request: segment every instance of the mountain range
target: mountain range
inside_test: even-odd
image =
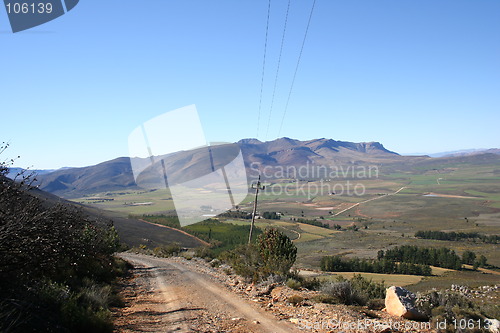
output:
[[[286,138],[282,138],[271,141],[263,142],[256,139],[244,139],[232,145],[213,146],[211,154],[223,158],[212,161],[212,166],[217,168],[230,162],[231,156],[235,156],[235,147],[241,150],[247,171],[255,166],[259,168],[285,166],[320,165],[332,166],[351,165],[382,165],[387,166],[394,165],[424,163],[435,159],[428,156],[403,156],[388,150],[380,142],[366,142],[356,143],[322,138],[318,139],[303,141]],[[121,157],[92,166],[77,168],[67,168],[37,175],[38,184],[42,190],[67,198],[75,198],[88,194],[137,188],[132,169],[131,158],[127,157]],[[185,151],[170,155],[161,156],[166,162],[166,167],[175,171],[172,176],[182,179],[193,179],[206,173],[205,162],[207,154],[201,149],[190,151]],[[500,149],[491,149],[490,153],[499,154]],[[137,162],[138,158],[132,157],[133,163]],[[456,157],[468,156],[464,154]]]

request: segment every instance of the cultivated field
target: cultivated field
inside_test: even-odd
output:
[[[318,269],[321,257],[325,255],[344,255],[348,257],[375,258],[378,251],[387,249],[397,245],[416,245],[430,247],[449,247],[460,255],[466,250],[474,251],[478,255],[485,255],[489,264],[500,267],[500,254],[499,245],[467,241],[447,241],[418,239],[413,236],[415,232],[421,230],[433,230],[463,232],[476,232],[489,235],[500,234],[500,168],[493,164],[476,163],[450,164],[434,161],[432,165],[412,166],[401,165],[382,168],[377,177],[358,179],[352,178],[309,181],[273,180],[266,181],[267,187],[259,197],[258,212],[281,212],[281,220],[270,220],[258,219],[255,224],[259,229],[273,226],[283,230],[295,243],[298,249],[297,266],[310,269]],[[174,203],[168,191],[125,191],[121,192],[97,193],[89,197],[78,198],[74,201],[125,214],[172,214]],[[372,275],[372,279],[403,284],[413,284],[417,289],[426,286],[456,282],[467,284],[482,283],[500,283],[500,275],[469,271],[465,273],[449,272],[431,278],[411,277],[387,276]],[[328,229],[297,222],[301,219],[315,220],[331,225],[339,225],[342,230]],[[249,195],[239,208],[250,213],[253,203],[253,195]],[[249,220],[229,218],[219,218],[223,222],[238,224],[250,224]],[[352,192],[347,194],[349,186]]]

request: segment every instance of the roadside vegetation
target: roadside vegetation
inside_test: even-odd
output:
[[[55,331],[60,332],[111,332],[113,328],[109,307],[115,305],[121,305],[113,286],[113,282],[117,276],[123,275],[127,269],[127,264],[113,256],[119,245],[118,235],[110,222],[89,217],[70,205],[58,204],[41,199],[30,193],[30,178],[24,178],[19,182],[14,182],[4,177],[8,170],[6,163],[0,163],[0,291],[0,331],[7,332]]]
[[[230,265],[236,273],[254,282],[258,282],[264,280],[273,275],[280,276],[284,279],[288,276],[290,270],[296,259],[297,248],[288,237],[278,230],[274,228],[269,228],[257,237],[256,243],[253,243],[241,245],[234,249],[221,254],[221,259]]]

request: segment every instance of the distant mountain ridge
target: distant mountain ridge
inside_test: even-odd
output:
[[[398,154],[388,150],[378,142],[368,142],[356,143],[322,138],[318,139],[304,141],[296,140],[284,137],[276,140],[266,142],[262,142],[256,139],[245,139],[238,142],[245,158],[247,164],[258,162],[264,165],[301,165],[306,163],[327,164],[336,164],[351,163],[355,161],[361,162],[392,159],[401,156]]]
[[[382,165],[414,163],[433,159],[426,156],[402,156],[387,149],[380,142],[366,142],[356,143],[344,141],[338,141],[324,138],[302,141],[284,137],[272,141],[262,142],[256,139],[243,139],[236,143],[241,150],[247,170],[252,166],[267,167],[312,165],[338,166],[343,165]],[[41,189],[66,198],[74,198],[101,192],[133,189],[137,189],[129,157],[121,157],[92,166],[57,170],[53,172],[37,176]],[[165,157],[166,163],[179,174],[188,178],[203,174],[204,170],[199,166],[207,163],[199,151],[183,152]],[[223,149],[219,153],[226,154]]]
[[[429,154],[430,157],[450,157],[467,156],[479,154],[489,153],[496,154],[500,154],[500,149],[496,148],[491,148],[489,149],[470,149],[454,151],[437,153],[433,154]]]

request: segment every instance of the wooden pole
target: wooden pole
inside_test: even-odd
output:
[[[257,211],[257,205],[259,189],[265,190],[263,189],[266,187],[261,187],[260,176],[260,174],[257,183],[255,187],[252,184],[252,189],[256,189],[254,204],[252,215],[250,230],[248,244],[251,244],[251,242],[253,231],[256,213]]]

